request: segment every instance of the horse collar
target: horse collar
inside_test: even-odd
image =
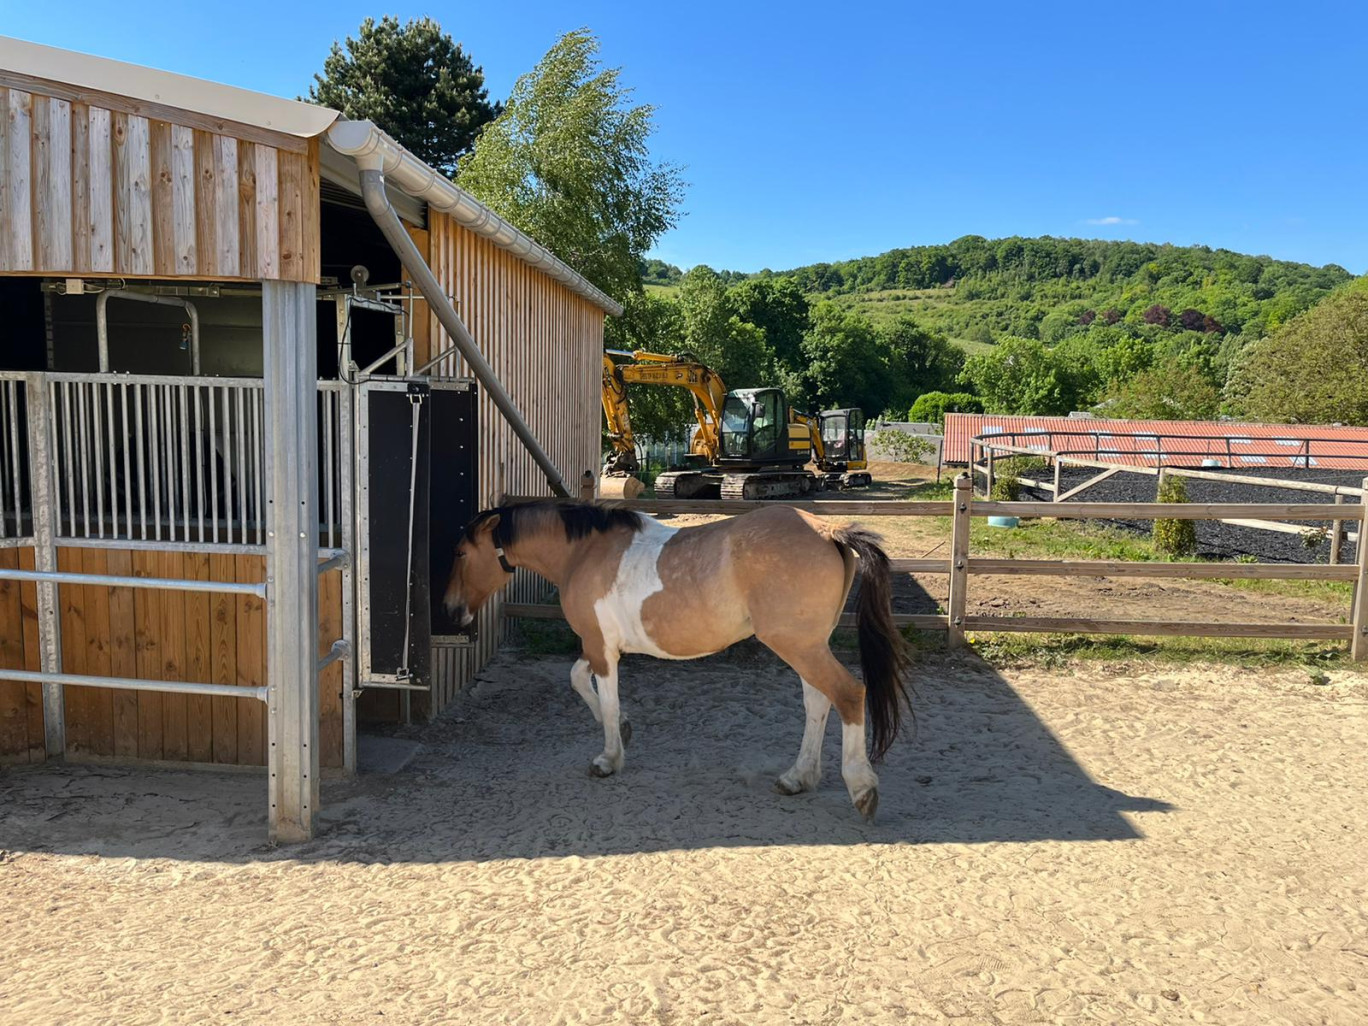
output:
[[[496,546],[495,551],[498,558],[503,569],[506,573],[512,574],[515,569],[509,562],[502,547]]]

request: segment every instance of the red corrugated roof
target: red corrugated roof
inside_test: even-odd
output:
[[[1045,452],[1068,453],[1109,463],[1155,466],[1161,454],[1166,466],[1200,466],[1205,459],[1219,460],[1219,466],[1245,470],[1261,466],[1361,470],[1368,476],[1368,428],[1335,426],[1258,424],[1223,421],[1153,421],[947,413],[943,461],[948,464],[968,464],[971,438],[998,435],[1004,442]]]

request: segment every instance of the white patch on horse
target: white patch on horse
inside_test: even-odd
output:
[[[643,516],[644,525],[623,553],[616,577],[608,592],[593,605],[605,641],[622,652],[645,654],[668,659],[692,658],[664,652],[646,630],[642,620],[642,609],[647,598],[665,589],[659,571],[659,562],[663,548],[678,531]]]

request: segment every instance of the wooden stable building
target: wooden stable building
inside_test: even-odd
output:
[[[271,837],[310,837],[321,770],[354,768],[358,718],[435,714],[494,653],[503,621],[494,602],[467,633],[444,621],[439,602],[455,534],[470,515],[506,494],[564,494],[599,463],[599,385],[604,317],[621,309],[564,263],[408,153],[377,126],[310,105],[19,41],[0,39],[0,763],[114,759],[268,767]],[[514,596],[533,599],[536,582],[521,580]]]

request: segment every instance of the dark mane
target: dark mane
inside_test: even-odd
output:
[[[497,515],[500,519],[494,530],[494,543],[500,547],[506,548],[516,543],[520,535],[537,526],[547,514],[558,514],[567,540],[574,541],[596,533],[604,533],[620,527],[635,533],[643,528],[643,518],[633,511],[565,500],[547,500],[500,507],[482,511],[467,524],[462,537],[470,537],[481,524]]]

